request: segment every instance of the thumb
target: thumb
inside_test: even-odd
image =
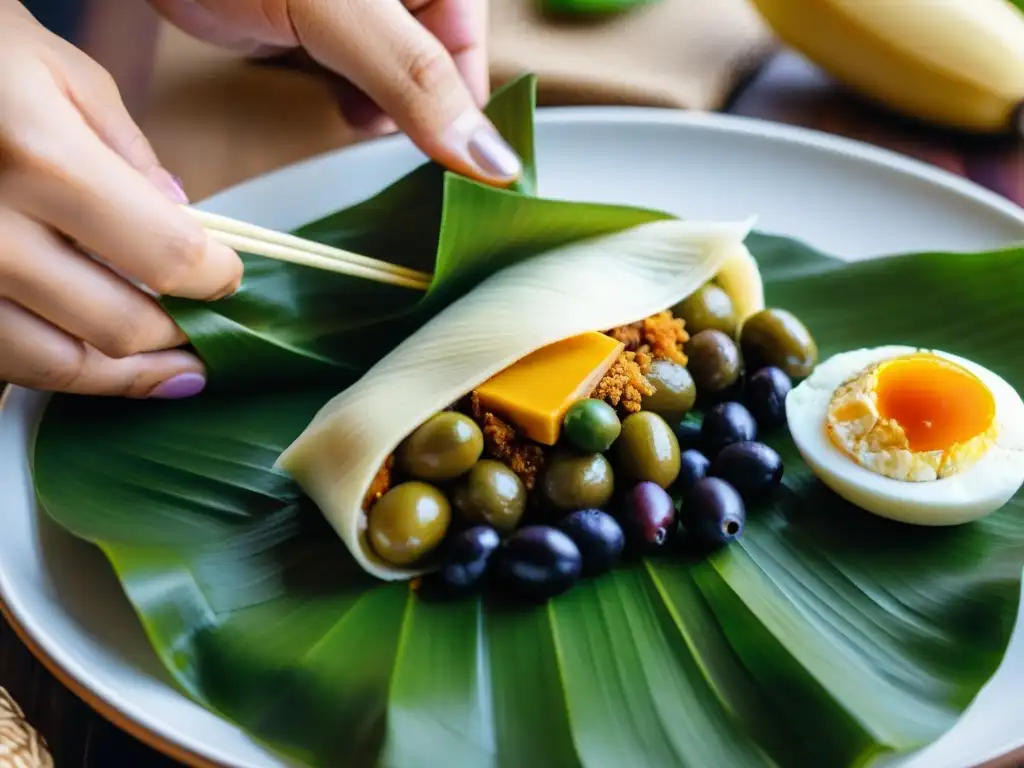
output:
[[[341,3],[295,0],[290,5],[291,21],[302,46],[317,61],[354,83],[380,106],[423,152],[452,170],[487,183],[505,185],[514,182],[522,172],[521,161],[478,108],[455,63],[441,42],[415,19],[399,0],[353,0]]]
[[[133,119],[124,104],[116,84],[107,71],[83,54],[80,60],[65,69],[66,84],[68,95],[87,124],[99,138],[175,203],[187,204],[188,200],[179,181],[162,166],[151,145]]]

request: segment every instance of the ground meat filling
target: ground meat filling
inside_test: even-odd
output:
[[[638,412],[641,408],[642,397],[654,394],[655,389],[644,375],[650,368],[652,357],[643,349],[635,351],[624,351],[598,384],[590,396],[607,402],[611,406],[620,408],[629,413]]]
[[[671,312],[667,310],[635,323],[607,330],[608,335],[624,344],[627,352],[644,352],[654,359],[668,359],[685,366],[687,362],[687,358],[683,351],[684,345],[690,338],[684,327],[684,321],[673,316]]]
[[[684,345],[690,338],[684,327],[684,320],[674,317],[670,311],[665,311],[647,318],[642,322],[644,343],[650,355],[656,359],[668,359],[685,366],[689,360],[683,351]]]
[[[469,397],[468,414],[480,425],[484,439],[484,455],[504,463],[521,479],[528,492],[532,491],[535,486],[537,478],[544,464],[545,456],[544,449],[539,444],[517,435],[516,429],[492,413],[483,410],[475,393]]]
[[[369,510],[390,488],[393,480],[392,475],[395,461],[393,453],[385,461],[371,483],[364,499],[363,506],[364,510]]]

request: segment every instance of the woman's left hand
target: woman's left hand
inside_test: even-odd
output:
[[[487,0],[149,0],[162,15],[189,34],[248,55],[267,55],[299,48],[324,67],[343,78],[342,111],[359,128],[385,115],[431,158],[454,171],[501,187],[515,181],[522,171],[519,159],[479,109],[487,98],[489,86],[486,46]]]

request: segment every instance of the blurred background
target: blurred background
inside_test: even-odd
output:
[[[539,74],[542,104],[625,104],[731,112],[817,128],[886,146],[971,177],[1019,201],[1024,201],[1024,164],[1019,141],[1003,136],[972,136],[897,116],[848,91],[779,40],[758,9],[792,40],[790,20],[806,15],[806,8],[851,5],[851,0],[691,0],[491,0],[491,67],[494,86],[526,69]],[[117,76],[131,107],[168,168],[183,178],[193,200],[287,163],[366,138],[350,129],[339,115],[328,87],[313,76],[270,62],[253,63],[190,38],[157,20],[146,3],[121,0],[93,0],[92,22],[80,28],[78,42]],[[1020,43],[1016,60],[1003,60],[1003,69],[1018,65],[1009,85],[993,82],[992,89],[1024,87],[1024,38],[969,39],[969,24],[999,30],[1008,26],[978,13],[955,22],[956,39],[924,38],[916,41],[955,68],[976,61],[982,78],[993,69],[992,48]],[[972,0],[903,0],[867,6],[896,8],[905,18],[882,18],[879,24],[912,28],[938,27],[934,9],[970,5]],[[851,39],[844,66],[873,84],[890,79],[889,72],[867,74],[879,58],[876,51]],[[57,16],[66,0],[27,0]],[[823,35],[821,45],[833,64],[835,45]],[[1010,8],[1010,0],[979,0],[973,7],[995,3]],[[618,12],[578,13],[595,7],[618,8]],[[904,88],[914,93],[927,90],[910,81]],[[900,61],[885,63],[899,73]]]

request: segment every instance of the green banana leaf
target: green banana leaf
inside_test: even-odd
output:
[[[324,240],[436,272],[426,296],[377,295],[360,307],[332,298],[326,277],[311,270],[248,259],[246,284],[237,298],[213,305],[167,302],[213,373],[218,386],[192,400],[162,403],[56,396],[43,417],[34,452],[35,481],[42,506],[64,529],[99,546],[110,560],[157,653],[185,694],[244,728],[273,750],[309,766],[587,766],[851,766],[927,744],[949,728],[1001,662],[1015,618],[1024,556],[1022,497],[977,523],[946,529],[915,528],[868,515],[837,499],[810,474],[784,432],[767,436],[787,463],[784,486],[750,514],[743,540],[706,558],[682,551],[624,566],[539,608],[513,608],[488,601],[432,602],[403,584],[374,582],[361,572],[316,509],[271,464],[324,402],[400,338],[491,271],[555,245],[666,216],[655,211],[544,200],[533,195],[533,175],[520,191],[490,190],[427,165],[361,205],[303,228]],[[756,234],[747,241],[761,268],[769,303],[795,311],[815,333],[823,356],[852,348],[897,343],[933,346],[970,358],[1024,387],[1024,322],[1016,287],[1024,283],[1024,251],[903,255],[849,266],[785,238]],[[533,83],[527,78],[497,96],[506,137],[532,148]],[[403,205],[411,200],[431,212],[402,244],[387,224]],[[339,295],[357,297],[362,284],[338,284]]]
[[[638,6],[654,4],[662,0],[540,0],[540,7],[546,14],[573,16],[602,15],[622,12]]]

